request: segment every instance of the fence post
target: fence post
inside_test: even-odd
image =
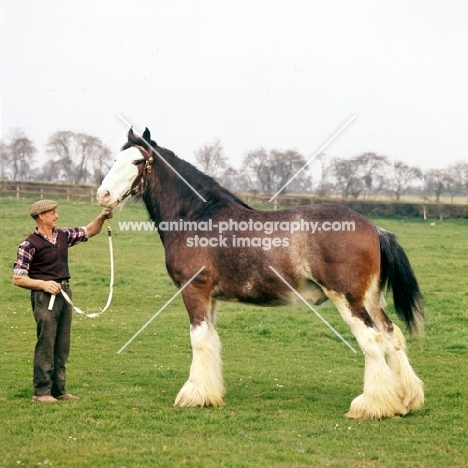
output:
[[[94,195],[94,191],[92,188],[90,191],[90,203],[93,204],[95,199]]]
[[[71,188],[67,187],[67,192],[66,190],[67,198],[68,203],[70,200],[70,189]]]
[[[44,197],[44,191],[43,187],[41,187],[40,192],[40,199],[43,199]]]
[[[16,200],[19,200],[20,198],[20,186],[18,183],[16,186]]]

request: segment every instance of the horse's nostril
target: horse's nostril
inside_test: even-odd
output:
[[[97,198],[100,203],[102,203],[108,201],[110,197],[110,192],[107,190],[98,190],[97,193]]]

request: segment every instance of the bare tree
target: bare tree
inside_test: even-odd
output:
[[[112,152],[107,146],[101,143],[100,146],[96,146],[91,158],[92,164],[92,172],[95,185],[100,185],[109,169],[110,169],[111,163],[110,157]]]
[[[272,191],[273,185],[273,171],[270,163],[269,154],[267,150],[263,148],[259,148],[259,149],[248,152],[244,159],[244,165],[247,169],[251,170],[258,183],[261,190],[268,193]]]
[[[451,203],[453,203],[454,197],[461,194],[465,192],[467,186],[468,178],[467,180],[468,172],[468,163],[464,161],[459,161],[449,166],[443,170],[443,180],[445,191],[450,194],[451,199]]]
[[[194,153],[196,162],[204,173],[215,178],[220,176],[222,171],[226,166],[227,159],[223,152],[222,144],[219,139],[210,144],[206,144]]]
[[[46,150],[49,155],[58,157],[58,159],[49,161],[48,164],[56,165],[56,167],[59,171],[64,173],[65,180],[69,181],[73,181],[73,162],[74,156],[73,145],[74,133],[70,131],[59,131],[50,136],[46,146]]]
[[[77,179],[85,181],[91,177],[96,184],[100,184],[110,166],[109,158],[111,153],[111,150],[103,144],[101,140],[97,137],[85,134],[77,134],[75,138],[78,150],[79,158],[77,158]]]
[[[359,168],[364,184],[364,198],[366,198],[366,194],[377,193],[386,185],[387,180],[385,176],[385,169],[388,164],[388,158],[371,152],[367,152],[355,158],[355,162]]]
[[[75,173],[74,182],[85,182],[92,173],[88,170],[95,152],[102,144],[99,138],[84,134],[78,134],[75,136],[76,148]]]
[[[274,150],[268,151],[262,148],[249,152],[244,159],[244,166],[252,171],[260,187],[263,191],[268,193],[281,188],[293,177],[292,181],[282,192],[291,191],[302,192],[311,189],[312,182],[305,169],[295,177],[297,173],[306,163],[304,157],[294,150],[288,150],[284,151]]]
[[[57,157],[55,163],[68,182],[79,183],[86,182],[92,173],[96,182],[101,180],[110,152],[108,148],[104,146],[100,139],[94,136],[81,133],[76,133],[69,131],[60,131],[51,135],[46,146],[48,154]]]
[[[393,172],[394,190],[397,202],[399,200],[403,192],[409,188],[412,182],[422,177],[422,173],[420,169],[416,167],[410,166],[401,161],[396,161],[393,166]]]
[[[281,188],[291,180],[287,187],[284,188],[283,193],[290,192],[301,192],[311,189],[311,179],[308,177],[305,169],[299,173],[298,172],[306,163],[305,158],[295,150],[288,150],[284,151],[272,150],[270,154],[270,158],[273,171],[273,179],[275,186],[275,191]]]
[[[440,197],[445,190],[444,182],[445,176],[443,169],[432,169],[427,171],[425,175],[425,189],[426,195],[431,195],[429,194],[434,193],[436,197],[436,203],[440,202]]]
[[[336,191],[340,192],[343,198],[347,198],[351,196],[356,199],[364,190],[365,186],[359,171],[359,167],[354,160],[349,160],[337,158],[334,158],[332,162],[332,169],[335,182]]]
[[[9,157],[9,161],[11,164],[11,172],[13,180],[26,180],[29,176],[30,169],[34,160],[35,154],[38,152],[33,143],[22,130],[15,130],[13,133],[7,146]]]
[[[352,197],[357,199],[362,193],[365,199],[367,194],[379,192],[387,183],[385,168],[388,163],[388,159],[384,156],[378,155],[374,153],[368,152],[351,159],[345,159],[335,158],[332,162],[332,173],[334,177],[337,191],[341,193],[344,198]]]
[[[468,190],[468,162],[463,160],[464,161],[457,161],[453,166],[449,167],[449,171],[453,174],[457,181],[458,190],[457,194],[466,194]]]

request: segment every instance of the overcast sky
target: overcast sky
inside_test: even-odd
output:
[[[6,138],[14,128],[23,128],[42,154],[49,135],[61,129],[98,135],[115,153],[126,140],[127,126],[118,118],[119,113],[141,133],[147,125],[158,144],[193,162],[193,151],[219,138],[232,165],[238,168],[246,152],[255,148],[296,149],[308,159],[354,115],[356,119],[324,150],[327,155],[349,158],[370,150],[421,168],[440,167],[468,157],[468,0],[286,0],[56,1],[0,1],[1,137]]]

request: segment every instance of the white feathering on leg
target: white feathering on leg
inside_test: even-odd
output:
[[[222,398],[225,392],[222,374],[221,347],[221,343],[218,335],[213,325],[205,321],[196,326],[191,328],[190,333],[193,356],[189,378],[177,395],[174,406],[182,407],[211,406],[223,406]]]
[[[405,339],[401,331],[398,326],[394,324],[394,329],[390,336],[386,336],[387,345],[385,350],[388,358],[388,364],[393,374],[396,381],[396,385],[404,405],[409,409],[418,409],[424,404],[424,385],[414,371],[409,362],[406,352],[406,348]]]

